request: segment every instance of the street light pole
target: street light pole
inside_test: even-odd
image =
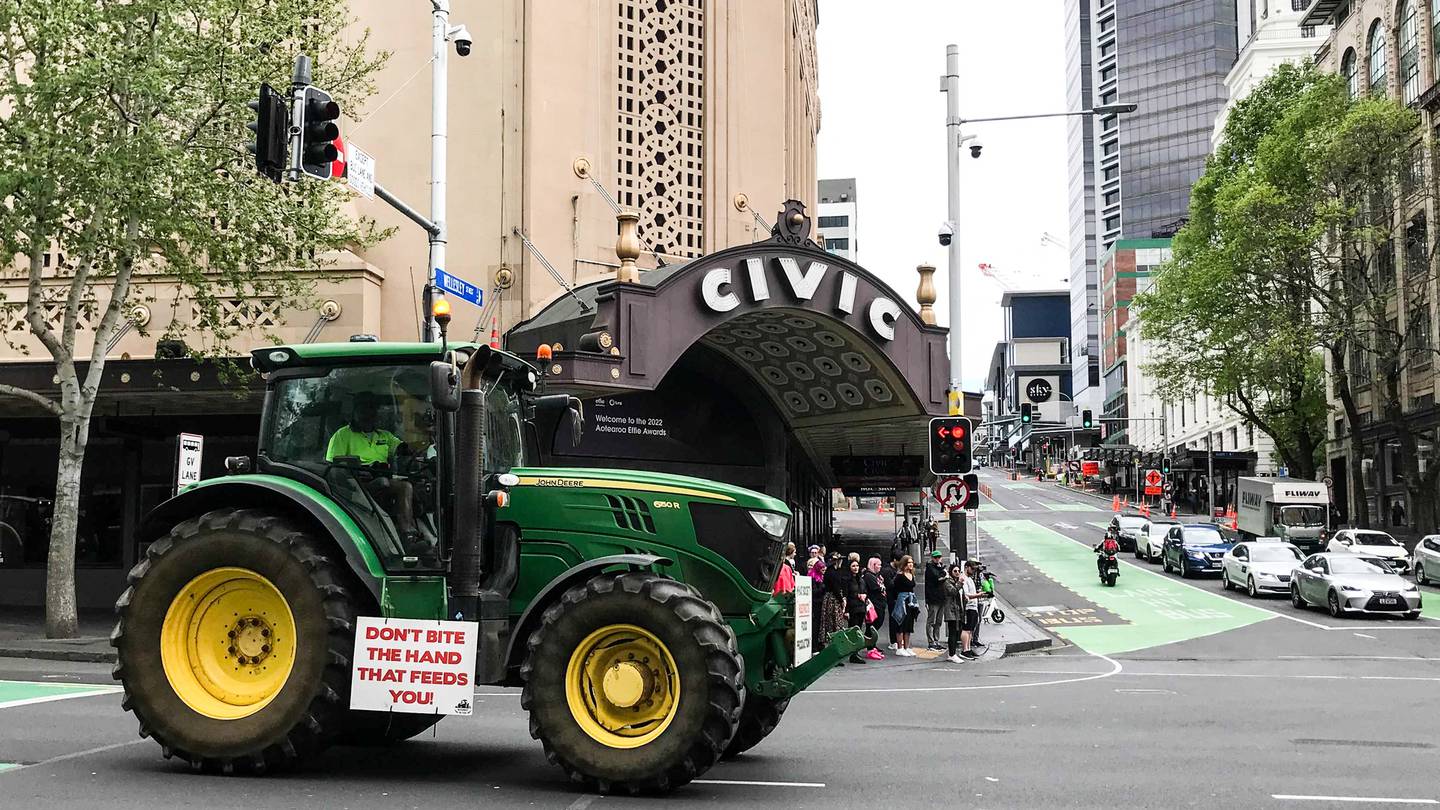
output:
[[[962,293],[961,270],[960,190],[959,183],[960,149],[962,140],[959,104],[959,48],[955,43],[946,47],[946,73],[943,79],[943,91],[946,96],[948,219],[952,231],[948,248],[948,287],[949,321],[948,347],[949,355],[949,413],[956,416],[963,413],[964,405],[961,384],[962,361],[961,348]]]
[[[448,232],[446,205],[446,182],[448,135],[448,74],[449,0],[432,0],[432,104],[430,221],[436,226],[429,236],[429,259],[425,286],[423,291],[424,319],[421,338],[424,343],[436,341],[436,325],[431,311],[437,271],[445,267]]]

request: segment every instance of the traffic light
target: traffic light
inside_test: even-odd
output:
[[[1082,428],[1089,429],[1093,427],[1093,413],[1091,409],[1082,410]]]
[[[1171,461],[1170,457],[1162,457],[1160,470],[1163,475],[1169,476],[1171,471]]]
[[[1031,403],[1021,403],[1020,408],[1021,424],[1029,424],[1032,420],[1032,413],[1033,407]]]
[[[288,162],[288,138],[289,106],[285,98],[268,84],[261,83],[258,98],[247,105],[256,114],[256,120],[246,126],[254,133],[254,141],[248,145],[248,150],[255,155],[257,173],[277,183],[281,182]]]
[[[339,154],[334,142],[340,135],[337,121],[341,114],[340,107],[327,92],[313,86],[306,86],[304,90],[301,136],[301,169],[304,174],[321,179],[331,179],[333,162],[338,159]]]
[[[937,475],[953,475],[969,473],[972,468],[972,437],[973,425],[972,420],[966,417],[937,417],[930,420],[930,435],[929,440],[931,472]]]

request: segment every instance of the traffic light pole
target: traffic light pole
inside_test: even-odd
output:
[[[312,76],[310,58],[303,53],[296,57],[292,78],[291,111],[291,121],[288,131],[287,151],[289,156],[288,165],[285,175],[290,182],[299,182],[302,176],[302,163],[305,90],[311,83]]]

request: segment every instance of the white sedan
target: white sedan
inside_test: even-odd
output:
[[[1171,529],[1177,528],[1181,525],[1178,521],[1167,518],[1157,518],[1148,522],[1139,530],[1136,548],[1136,556],[1151,562],[1159,562],[1162,556],[1165,540]]]
[[[1414,548],[1411,560],[1411,564],[1417,582],[1422,585],[1440,580],[1440,555],[1440,535],[1426,535]]]
[[[1409,570],[1409,556],[1404,546],[1392,536],[1383,531],[1359,529],[1343,529],[1336,532],[1327,545],[1326,551],[1333,553],[1350,553],[1383,560],[1393,568],[1396,573],[1403,574]]]
[[[1222,587],[1227,590],[1233,587],[1243,587],[1251,598],[1255,598],[1263,594],[1284,594],[1289,590],[1292,571],[1305,556],[1296,546],[1281,542],[1248,541],[1235,544],[1223,558],[1221,576]]]

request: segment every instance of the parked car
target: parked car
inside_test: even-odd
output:
[[[1358,529],[1343,529],[1336,532],[1326,545],[1326,551],[1333,553],[1349,553],[1386,560],[1397,573],[1406,573],[1409,569],[1408,555],[1404,546],[1391,535],[1383,531]]]
[[[1302,608],[1314,604],[1324,604],[1332,616],[1339,617],[1352,612],[1371,613],[1402,613],[1409,619],[1418,619],[1421,613],[1421,593],[1416,585],[1394,573],[1385,560],[1348,553],[1317,553],[1307,558],[1294,570],[1290,587],[1291,600],[1295,607]]]
[[[1413,550],[1411,558],[1411,566],[1417,582],[1422,585],[1440,581],[1430,575],[1440,575],[1440,535],[1427,535],[1418,542]]]
[[[1183,579],[1195,574],[1221,572],[1222,560],[1233,546],[1214,524],[1187,524],[1170,528],[1165,538],[1162,550],[1162,563],[1166,572],[1177,571]]]
[[[1139,533],[1139,541],[1144,549],[1142,554],[1137,549],[1137,556],[1151,562],[1160,562],[1165,537],[1171,529],[1181,525],[1178,521],[1163,517],[1158,517],[1149,520]]]
[[[1119,544],[1121,551],[1128,551],[1135,552],[1138,558],[1138,543],[1141,532],[1148,521],[1143,516],[1132,514],[1121,514],[1113,516],[1107,531],[1107,535],[1114,536]],[[1440,571],[1440,567],[1434,570]]]
[[[1289,543],[1272,541],[1249,541],[1237,543],[1223,556],[1221,575],[1222,587],[1227,590],[1233,587],[1243,587],[1251,598],[1255,598],[1262,594],[1283,594],[1288,592],[1293,569],[1305,556],[1299,548]]]

